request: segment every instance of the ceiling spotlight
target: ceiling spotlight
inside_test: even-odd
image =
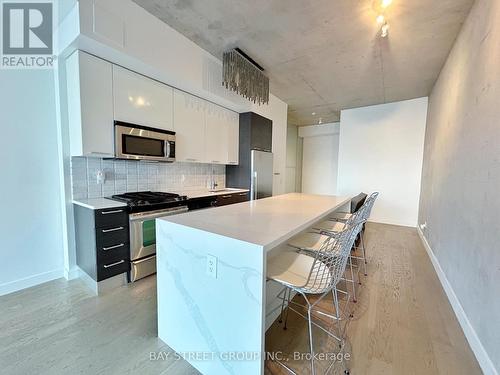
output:
[[[382,27],[381,30],[381,36],[382,38],[386,38],[388,36],[389,30],[389,24],[386,22],[385,22]]]
[[[321,125],[323,122],[321,117],[318,122],[318,125]]]
[[[384,8],[387,8],[390,4],[391,6],[392,0],[382,0],[381,6]]]
[[[312,112],[312,115],[315,116],[316,114],[316,112]]]
[[[383,24],[385,20],[385,19],[384,15],[380,14],[376,19],[377,23],[379,24]]]

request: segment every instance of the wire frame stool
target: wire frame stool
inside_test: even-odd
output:
[[[364,225],[359,236],[360,242],[360,246],[354,246],[354,249],[361,249],[361,256],[351,255],[351,260],[355,259],[359,260],[363,262],[364,275],[367,276],[367,263],[366,250],[364,236]],[[366,199],[363,205],[357,212],[361,212],[363,220],[367,221],[369,218],[376,199],[380,193],[374,192]],[[331,218],[330,221],[336,222],[340,222],[345,223],[348,219]],[[323,228],[318,228],[322,233],[327,233],[331,231]],[[353,298],[356,299],[355,293]]]
[[[316,252],[312,258],[313,262],[305,283],[302,285],[295,285],[270,277],[270,279],[282,284],[284,287],[284,293],[282,297],[282,314],[285,300],[289,300],[292,291],[302,295],[307,304],[307,316],[292,307],[289,302],[287,306],[287,316],[290,309],[308,321],[309,342],[311,357],[311,374],[315,375],[314,353],[312,329],[313,325],[319,328],[339,342],[340,349],[343,351],[343,338],[338,336],[327,330],[317,323],[313,322],[311,314],[320,301],[331,292],[333,293],[337,322],[340,320],[339,311],[339,306],[336,288],[344,273],[346,268],[350,252],[357,234],[361,229],[363,222],[360,215],[354,215],[346,225],[345,229],[334,237],[329,235],[322,245],[321,250]],[[320,295],[316,301],[311,302],[306,294]],[[282,364],[285,368],[294,373],[288,366]],[[345,368],[345,373],[348,374],[349,370]]]

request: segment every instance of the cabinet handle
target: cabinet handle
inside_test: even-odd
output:
[[[234,161],[230,161],[229,164],[234,165],[238,164],[238,163]]]
[[[219,163],[221,162],[217,160],[213,160],[212,163]]]
[[[122,260],[120,261],[106,265],[103,265],[104,268],[109,268],[115,266],[116,266],[125,262],[126,261]]]
[[[125,228],[122,226],[120,227],[110,229],[106,229],[102,230],[102,233],[114,232],[115,231],[123,230]]]
[[[104,247],[102,248],[105,252],[106,251],[122,247],[126,244],[122,243],[121,244],[108,247]]]
[[[280,175],[280,173],[274,173],[274,175]]]
[[[222,195],[221,198],[230,198],[233,196],[231,195]]]
[[[114,155],[109,153],[101,152],[89,152],[88,155],[91,156],[106,158],[114,158]],[[84,154],[83,156],[85,156]]]
[[[240,193],[237,195],[242,196],[247,196],[247,193]]]
[[[184,160],[189,161],[198,161],[198,159],[191,158],[187,158]]]
[[[124,211],[122,210],[114,210],[112,211],[102,211],[101,214],[104,215],[110,214],[114,214],[119,213]]]

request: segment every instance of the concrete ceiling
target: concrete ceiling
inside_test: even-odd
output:
[[[426,96],[430,93],[463,22],[474,0],[394,0],[385,13],[390,25],[389,38],[380,38],[380,27],[375,20],[380,8],[380,0],[252,0],[133,0],[139,5],[221,60],[224,50],[238,46],[263,67],[270,79],[271,92],[289,104],[289,123],[299,125],[315,124],[321,118],[324,123],[339,120],[339,110]]]

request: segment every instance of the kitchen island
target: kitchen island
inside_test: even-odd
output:
[[[273,197],[158,219],[156,227],[157,237],[158,334],[161,339],[203,374],[264,374],[265,331],[276,317],[276,287],[266,285],[266,262],[268,253],[284,244],[292,237],[349,203],[350,197],[325,196],[293,193]]]

